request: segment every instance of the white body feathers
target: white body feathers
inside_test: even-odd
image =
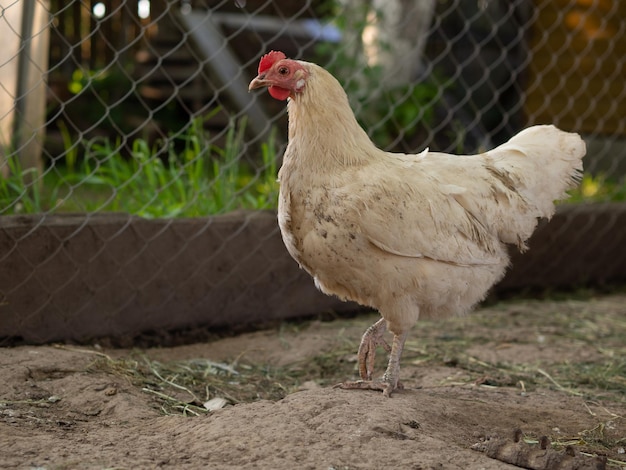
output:
[[[573,187],[580,174],[586,146],[577,134],[565,133],[552,126],[536,126],[523,131],[501,146],[480,155],[457,156],[426,151],[416,155],[392,154],[377,149],[357,123],[341,85],[329,74],[314,64],[305,63],[310,73],[305,89],[289,105],[289,143],[280,172],[279,222],[284,241],[291,255],[311,274],[321,291],[379,309],[393,333],[402,334],[415,323],[419,315],[442,316],[465,313],[486,295],[489,288],[502,277],[509,261],[505,244],[515,244],[523,250],[540,217],[550,217],[554,212],[554,200],[564,197],[567,189]]]

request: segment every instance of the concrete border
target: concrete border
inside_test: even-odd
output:
[[[326,311],[349,311],[359,308],[354,304],[341,302],[318,292],[309,276],[298,268],[283,246],[273,211],[235,213],[204,219],[147,220],[120,214],[29,216],[0,216],[0,338],[20,339],[29,343],[60,341],[85,341],[102,336],[129,337],[148,331],[163,331],[197,327],[231,327],[305,316]],[[496,293],[531,288],[564,288],[626,283],[626,204],[596,204],[592,205],[561,206],[550,223],[542,223],[531,240],[528,254],[513,254],[513,267],[495,289]]]

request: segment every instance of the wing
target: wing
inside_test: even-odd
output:
[[[360,219],[361,231],[373,245],[386,252],[405,257],[426,258],[464,266],[498,264],[503,261],[503,249],[495,231],[486,225],[484,215],[473,214],[464,202],[471,198],[476,185],[480,185],[480,179],[473,177],[471,165],[467,168],[450,166],[448,161],[445,165],[431,165],[423,160],[407,166],[405,161],[399,167],[386,165],[376,170],[379,176],[373,180],[362,175],[360,192]],[[446,172],[465,173],[454,177],[447,177]],[[492,190],[486,187],[478,193],[487,194]],[[465,180],[469,183],[465,185],[458,182]]]

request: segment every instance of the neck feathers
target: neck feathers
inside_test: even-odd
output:
[[[310,74],[304,90],[288,102],[289,124],[289,146],[297,146],[299,158],[303,158],[303,152],[309,157],[319,161],[315,163],[324,166],[340,164],[346,166],[363,163],[378,150],[358,123],[351,108],[346,94],[338,81],[329,73],[315,64],[307,64]]]

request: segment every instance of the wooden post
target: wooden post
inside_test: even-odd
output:
[[[49,35],[49,8],[47,0],[24,0],[20,2],[6,2],[0,0],[0,6],[3,10],[4,21],[0,21],[0,36],[3,41],[3,46],[0,50],[0,104],[0,173],[4,178],[10,174],[6,159],[17,156],[23,169],[32,168],[42,171],[43,165],[41,157],[45,132],[46,79],[48,63]]]
[[[373,10],[378,13],[372,32],[375,40],[371,51],[374,55],[373,62],[382,66],[384,70],[383,84],[392,85],[405,85],[415,80],[422,70],[422,57],[435,7],[435,0],[424,0],[417,2],[398,0],[373,0]]]

